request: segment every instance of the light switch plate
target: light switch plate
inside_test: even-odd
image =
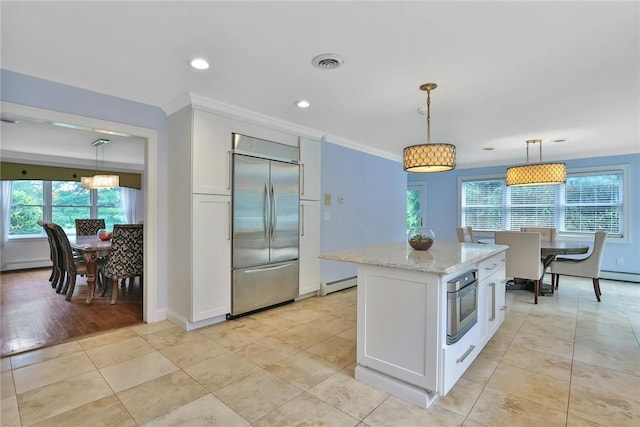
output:
[[[330,205],[331,203],[331,194],[329,193],[324,193],[324,204],[326,205]]]

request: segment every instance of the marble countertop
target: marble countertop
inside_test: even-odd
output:
[[[426,272],[444,275],[457,271],[486,259],[507,249],[506,245],[449,242],[436,242],[428,251],[418,251],[411,248],[407,242],[375,245],[332,253],[320,254],[321,259],[340,261]]]

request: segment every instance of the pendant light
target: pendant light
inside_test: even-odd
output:
[[[454,145],[441,143],[435,144],[431,144],[430,129],[430,92],[436,88],[438,84],[432,83],[427,83],[420,86],[420,89],[427,92],[427,143],[423,144],[406,147],[403,151],[403,167],[406,172],[441,172],[451,170],[455,168],[456,158],[456,148]]]
[[[507,168],[506,173],[506,186],[548,185],[560,184],[566,182],[566,165],[563,163],[542,163],[542,139],[532,139],[526,141],[527,147],[527,164],[514,167]],[[534,164],[529,164],[529,144],[540,143],[539,159],[540,163]]]
[[[96,175],[89,177],[81,177],[80,183],[82,188],[89,189],[114,188],[119,186],[119,176],[117,175],[98,174],[98,147],[102,146],[109,143],[109,139],[99,139],[91,143],[96,149]]]

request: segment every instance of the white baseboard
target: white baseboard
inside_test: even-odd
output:
[[[618,272],[601,270],[600,278],[604,279],[615,280],[630,282],[640,283],[640,274],[636,273],[632,273]]]
[[[2,265],[1,271],[7,271],[18,270],[39,268],[48,267],[52,267],[51,260],[47,259],[48,260],[35,260],[24,262],[12,262]]]
[[[166,318],[168,320],[187,331],[189,331],[197,329],[226,321],[226,316],[224,315],[219,316],[204,320],[196,322],[192,322],[183,316],[177,314],[167,309]]]
[[[357,286],[357,276],[353,276],[348,278],[326,283],[321,283],[320,292],[320,296],[325,296],[330,293],[345,289],[352,287]]]

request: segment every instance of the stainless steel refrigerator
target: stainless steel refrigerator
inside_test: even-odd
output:
[[[299,148],[234,133],[232,205],[233,209],[232,258],[232,303],[231,316],[235,316],[295,299],[298,295],[299,249],[298,229],[299,219]]]

